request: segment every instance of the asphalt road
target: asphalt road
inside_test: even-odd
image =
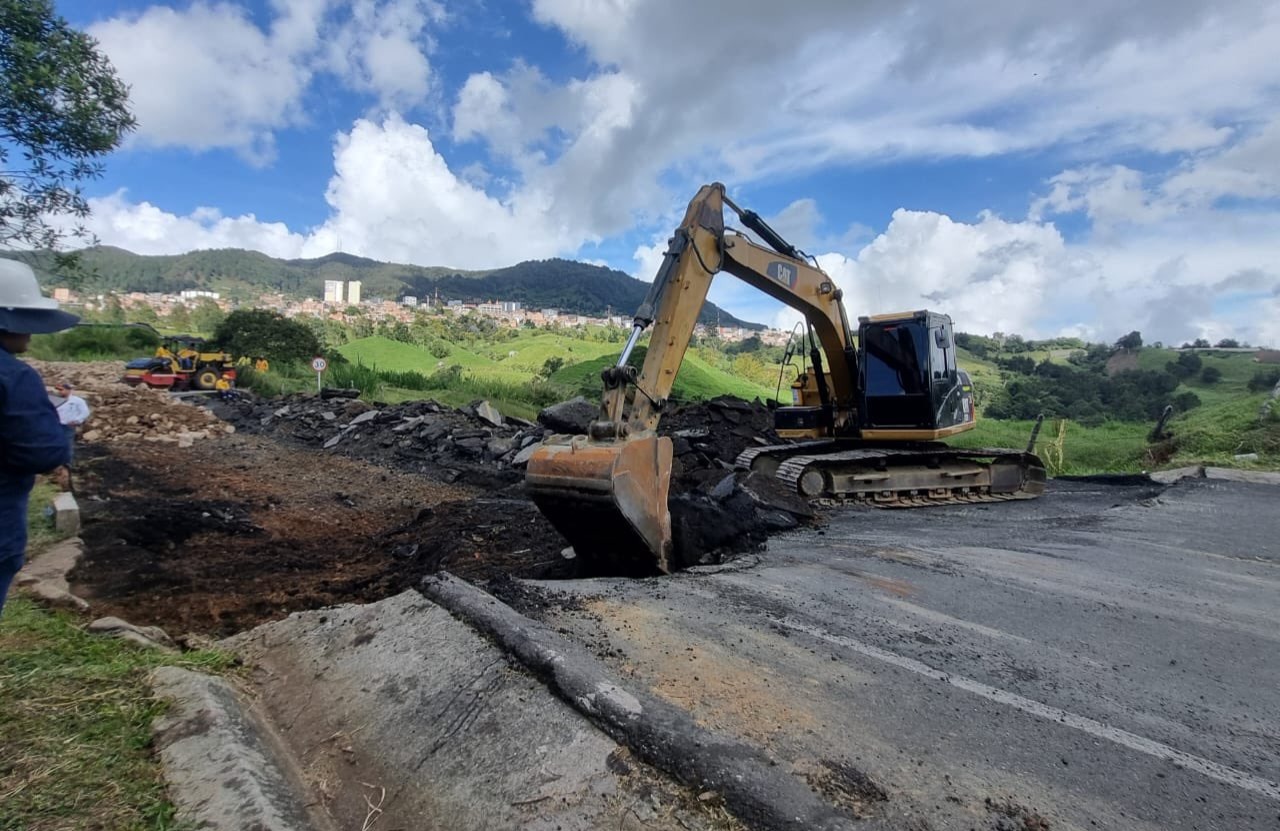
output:
[[[592,647],[624,678],[688,709],[700,723],[765,747],[785,767],[855,813],[909,829],[1280,829],[1280,488],[1197,479],[1171,487],[1059,481],[1036,502],[894,511],[855,509],[829,512],[829,525],[775,538],[760,556],[725,568],[652,580],[595,580],[543,584],[582,599],[549,612],[555,625]]]

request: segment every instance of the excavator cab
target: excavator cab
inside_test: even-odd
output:
[[[857,416],[846,420],[842,429],[835,429],[837,405],[830,393],[834,386],[830,371],[822,371],[820,354],[814,354],[812,367],[804,367],[792,385],[793,405],[777,407],[774,414],[775,429],[784,439],[811,440],[835,437],[904,440],[933,440],[973,428],[976,419],[970,377],[957,366],[951,319],[947,315],[923,310],[859,318],[858,347],[842,364],[856,376],[856,399],[848,406]]]
[[[862,437],[866,439],[887,438],[898,440],[932,440],[969,429],[975,424],[971,382],[967,374],[957,367],[951,320],[947,315],[923,311],[860,318],[858,343],[861,356],[859,367],[862,395],[859,419]],[[876,435],[891,430],[892,436]]]

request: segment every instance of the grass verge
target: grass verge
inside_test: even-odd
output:
[[[231,656],[211,651],[175,655],[84,632],[81,619],[71,613],[48,610],[22,596],[11,594],[0,619],[0,831],[81,831],[86,828],[131,831],[178,829],[157,762],[150,749],[151,723],[164,707],[152,695],[146,678],[159,665],[173,665],[206,672],[223,672],[231,666]],[[41,485],[31,500],[28,557],[34,555],[59,539],[42,514],[51,489]]]

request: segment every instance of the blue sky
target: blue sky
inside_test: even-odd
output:
[[[59,12],[94,35],[131,88],[139,129],[91,187],[92,229],[102,241],[147,254],[236,245],[284,257],[318,256],[336,249],[392,261],[482,269],[556,255],[598,261],[649,280],[672,227],[700,183],[715,179],[818,259],[841,284],[854,315],[929,305],[951,313],[960,329],[1106,338],[1139,327],[1150,340],[1233,337],[1280,343],[1280,69],[1272,59],[1280,28],[1276,4],[1251,0],[1207,4],[1185,0],[1055,3],[796,0],[782,14],[767,0],[689,4],[670,0],[279,0],[219,3],[58,0]],[[710,296],[740,316],[787,325],[789,311],[722,276]]]

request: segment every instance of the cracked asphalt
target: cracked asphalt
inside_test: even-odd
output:
[[[896,511],[854,508],[829,511],[829,524],[776,537],[760,555],[723,567],[650,580],[584,580],[538,584],[578,600],[548,607],[547,620],[591,648],[625,679],[687,709],[699,723],[760,745],[789,771],[858,816],[909,829],[1280,829],[1280,490],[1272,486],[1193,479],[1168,488],[1138,481],[1055,481],[1044,499],[1026,502]]]

